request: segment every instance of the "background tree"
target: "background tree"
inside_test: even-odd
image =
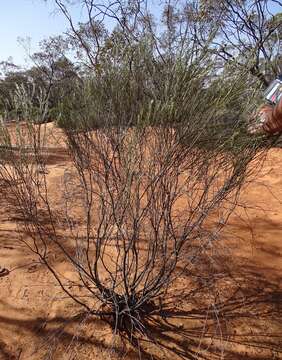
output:
[[[259,79],[264,86],[268,85],[269,80],[279,74],[281,70],[277,62],[281,52],[281,14],[273,12],[271,7],[281,6],[282,9],[282,3],[278,1],[260,0],[248,0],[242,1],[236,0],[218,1],[209,0],[205,1],[200,1],[195,9],[196,21],[207,23],[214,26],[217,30],[212,45],[211,51],[216,53],[225,62],[230,62],[240,69],[247,67],[251,74]],[[202,35],[195,31],[195,40],[200,43],[202,42]],[[265,63],[272,74],[270,75],[265,68]]]
[[[45,40],[40,43],[40,51],[31,55],[33,66],[25,70],[7,72],[1,81],[0,88],[0,97],[2,101],[2,112],[6,112],[7,118],[16,118],[17,114],[13,111],[11,99],[18,86],[30,87],[34,86],[37,90],[41,89],[45,94],[48,101],[48,105],[49,111],[46,117],[45,121],[54,120],[58,114],[58,105],[62,97],[68,95],[71,90],[71,83],[75,80],[79,78],[78,67],[71,62],[66,55],[67,48],[66,41],[60,36],[56,37],[51,37]],[[33,102],[35,107],[39,105],[35,95]]]

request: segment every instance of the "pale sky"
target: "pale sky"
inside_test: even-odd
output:
[[[55,10],[55,7],[52,1],[46,2],[42,0],[0,0],[0,61],[7,60],[10,55],[13,59],[14,63],[24,65],[27,57],[25,50],[19,43],[18,38],[31,38],[31,52],[34,52],[38,50],[38,43],[45,38],[54,35],[58,35],[64,32],[68,27],[67,21],[61,13]],[[75,9],[73,14],[77,20],[82,20],[79,9]]]
[[[0,0],[0,61],[7,60],[11,56],[14,62],[19,65],[25,65],[25,58],[27,58],[25,51],[18,41],[18,37],[25,38],[31,38],[31,52],[34,52],[38,50],[37,46],[38,42],[52,35],[58,35],[64,32],[68,27],[67,22],[63,15],[59,12],[54,10],[55,8],[53,0],[49,0],[46,2],[42,0]],[[76,21],[83,21],[82,13],[78,7],[72,10],[72,14]],[[282,10],[277,4],[272,10],[276,12],[281,12]],[[152,0],[150,1],[154,2],[157,0]]]

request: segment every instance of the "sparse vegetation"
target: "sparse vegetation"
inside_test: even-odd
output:
[[[79,56],[80,69],[61,55],[64,42],[55,42],[57,53],[48,48],[33,57],[40,65],[23,74],[13,74],[21,79],[15,81],[10,73],[1,84],[3,122],[0,135],[0,179],[12,185],[2,194],[20,217],[19,225],[27,235],[23,242],[52,273],[67,296],[86,310],[89,315],[96,315],[110,323],[114,332],[124,336],[135,345],[146,338],[152,339],[151,325],[168,307],[167,299],[172,287],[184,272],[189,274],[200,268],[200,257],[214,245],[237,204],[241,189],[250,182],[260,167],[264,155],[275,140],[248,134],[246,128],[249,117],[260,100],[261,84],[267,82],[268,73],[259,68],[269,58],[267,40],[274,46],[276,40],[272,35],[277,31],[280,35],[280,24],[262,16],[266,11],[267,1],[217,2],[223,20],[212,30],[218,19],[212,2],[186,2],[178,7],[167,1],[163,7],[162,32],[158,31],[143,1],[116,2],[106,7],[85,0],[81,1],[88,11],[88,22],[75,28],[65,1],[55,1],[70,23],[69,37]],[[62,177],[61,197],[54,202],[49,193],[47,136],[45,123],[51,119],[63,131],[66,149],[71,160]],[[75,275],[71,287],[66,286],[53,261],[55,255],[68,264]],[[242,20],[242,28],[226,46],[218,41],[229,36],[226,30],[238,17]],[[99,19],[109,17],[118,25],[110,33]],[[12,117],[18,121],[13,134],[7,127],[5,121]],[[246,53],[245,36],[254,48]],[[253,43],[258,32],[264,41]],[[281,61],[277,58],[270,66],[274,68]],[[256,56],[264,53],[265,59]]]

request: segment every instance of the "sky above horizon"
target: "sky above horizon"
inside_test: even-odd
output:
[[[38,43],[47,37],[61,34],[68,29],[68,25],[67,21],[64,17],[55,7],[53,1],[35,0],[0,0],[0,61],[7,61],[10,56],[15,64],[23,66],[28,59],[28,50],[32,53],[39,50]],[[25,39],[31,39],[26,43],[30,43],[30,49],[26,49],[20,42],[20,38]],[[82,20],[79,9],[75,9],[73,14],[78,21]]]
[[[26,50],[19,42],[19,38],[25,39],[30,38],[30,52],[32,53],[38,50],[38,43],[46,37],[62,34],[68,27],[67,21],[61,13],[55,10],[55,6],[53,1],[35,0],[0,0],[0,61],[7,61],[11,56],[11,60],[17,65],[24,66],[28,60],[28,55]],[[83,16],[79,7],[72,9],[72,14],[76,21],[83,21]],[[271,10],[275,12],[281,12],[282,10],[278,5]]]

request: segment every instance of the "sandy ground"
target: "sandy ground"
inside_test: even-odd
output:
[[[161,346],[144,343],[141,348],[130,346],[119,337],[113,337],[110,327],[99,319],[82,316],[78,316],[79,310],[62,292],[48,271],[24,245],[20,240],[25,235],[18,232],[15,223],[15,215],[5,202],[1,200],[0,215],[0,264],[11,272],[6,276],[0,277],[0,359],[137,359],[141,353],[143,359],[265,359],[282,359],[282,185],[282,149],[274,149],[270,151],[259,178],[245,191],[241,199],[242,206],[238,207],[230,219],[212,262],[207,262],[203,255],[202,268],[192,277],[184,274],[179,281],[171,298],[171,311],[152,325],[152,333]],[[51,124],[47,127],[49,143],[55,150],[50,159],[48,176],[51,188],[56,192],[58,182],[69,161],[63,149],[62,134],[58,131],[54,132]],[[72,275],[67,266],[58,259],[56,267],[67,283]],[[177,297],[182,288],[192,289],[180,302]]]

